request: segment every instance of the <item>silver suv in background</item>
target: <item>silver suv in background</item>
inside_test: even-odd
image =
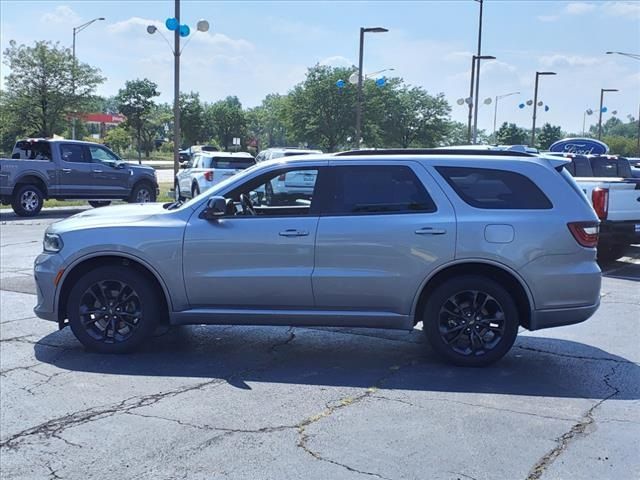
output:
[[[133,350],[151,334],[158,324],[201,324],[369,327],[411,330],[420,322],[431,346],[447,360],[459,365],[480,366],[497,361],[511,349],[519,327],[534,330],[586,321],[599,307],[601,272],[595,260],[599,221],[585,197],[563,167],[568,160],[518,152],[488,151],[484,153],[441,150],[395,150],[291,157],[260,163],[226,179],[187,203],[116,206],[81,213],[47,227],[43,252],[35,261],[35,278],[38,285],[37,316],[69,327],[89,350],[118,353]],[[275,205],[269,196],[256,194],[276,178],[289,174],[314,175],[310,194],[293,190]]]
[[[192,159],[186,163],[178,173],[175,180],[175,185],[176,199],[182,200],[186,198],[192,198],[198,195],[203,191],[247,168],[255,164],[254,158],[251,154],[244,152],[216,152],[202,151],[194,154]]]
[[[256,158],[256,162],[260,162],[264,161],[273,160],[279,158],[293,156],[315,154],[319,154],[324,153],[320,150],[315,150],[299,148],[289,147],[279,147],[275,148],[271,148],[264,150],[260,151]]]

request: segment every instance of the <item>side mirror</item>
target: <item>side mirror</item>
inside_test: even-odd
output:
[[[218,196],[213,196],[208,199],[206,208],[202,211],[201,218],[208,219],[208,220],[217,219],[225,216],[227,209],[227,201],[224,197]]]

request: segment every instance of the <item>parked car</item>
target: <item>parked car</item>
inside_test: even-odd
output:
[[[214,152],[203,151],[194,154],[193,159],[185,164],[178,173],[175,180],[175,191],[176,199],[182,200],[186,198],[192,198],[198,195],[203,191],[233,175],[255,164],[254,158],[251,154],[244,152]]]
[[[256,157],[256,162],[260,162],[285,157],[303,155],[316,154],[320,154],[323,152],[320,150],[316,150],[299,148],[291,147],[279,147],[275,148],[271,148],[264,150],[260,151]]]
[[[598,255],[601,260],[614,260],[624,255],[629,245],[640,243],[640,179],[634,177],[629,160],[621,156],[607,155],[574,155],[570,154],[565,156],[571,161],[565,167],[575,178],[576,182],[587,196],[600,220],[600,238],[598,248]]]
[[[37,215],[43,206],[44,200],[49,198],[61,200],[74,199],[88,200],[91,205],[95,207],[108,205],[113,200],[125,200],[131,202],[155,202],[158,192],[158,185],[155,170],[150,167],[126,163],[106,147],[95,143],[60,139],[27,139],[16,142],[10,159],[0,159],[0,197],[2,204],[10,204],[17,215],[27,217]]]
[[[509,351],[521,326],[532,331],[586,321],[600,305],[601,272],[595,260],[599,221],[572,177],[562,168],[569,160],[516,152],[486,152],[480,155],[453,151],[359,151],[336,155],[309,155],[258,164],[222,181],[204,194],[184,203],[119,206],[84,212],[49,226],[44,234],[44,252],[34,261],[38,296],[35,312],[41,318],[57,322],[60,328],[68,326],[88,349],[109,353],[131,352],[153,332],[159,322],[173,325],[198,324],[367,327],[411,330],[421,321],[429,343],[442,357],[458,365],[479,366],[495,362]],[[288,205],[271,205],[267,197],[257,198],[255,191],[279,176],[297,172],[316,174],[312,196],[291,194]]]

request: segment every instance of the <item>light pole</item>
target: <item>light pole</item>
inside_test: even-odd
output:
[[[483,5],[483,0],[474,0],[480,4],[479,15],[478,42],[476,55],[472,57],[472,65],[469,98],[472,100],[469,103],[468,126],[468,144],[475,143],[476,131],[476,127],[472,128],[472,124],[473,110],[477,111],[477,101],[479,86],[476,81],[476,77],[479,77],[480,65],[480,60],[477,61],[477,73],[476,70],[476,59],[480,59],[481,55],[482,31]],[[474,93],[474,83],[475,85],[475,96]]]
[[[593,110],[590,108],[589,108],[585,110],[583,114],[583,127],[582,129],[583,137],[586,136],[586,116],[589,115],[589,116],[593,114]]]
[[[536,72],[534,92],[533,113],[532,131],[531,142],[531,147],[535,147],[535,130],[536,124],[537,102],[539,79],[540,76],[549,75],[556,75],[556,72],[545,71],[543,72]]]
[[[636,60],[640,60],[640,54],[631,53],[623,52],[617,52],[607,51],[606,54],[615,54],[628,57]],[[638,128],[637,149],[637,153],[639,157],[640,155],[640,109],[639,107],[638,124]]]
[[[497,95],[495,98],[494,115],[493,130],[494,142],[495,140],[497,121],[498,101],[503,98],[505,98],[514,95],[522,93],[520,92],[513,92],[501,95]]]
[[[473,56],[473,60],[475,64],[477,64],[475,79],[475,95],[473,98],[474,109],[473,120],[473,129],[472,144],[476,144],[477,140],[477,127],[478,105],[479,97],[478,99],[479,91],[480,65],[482,60],[494,60],[497,58],[494,56],[485,55],[483,56]]]
[[[362,119],[362,106],[363,102],[362,98],[363,70],[363,59],[364,37],[364,33],[381,33],[388,32],[388,29],[381,27],[370,27],[368,28],[360,27],[359,48],[359,56],[358,79],[356,114],[356,127],[355,138],[356,148],[360,147]]]
[[[103,21],[106,19],[103,17],[98,17],[100,18],[95,18],[77,27],[73,27],[72,55],[73,59],[72,84],[72,94],[75,101],[75,79],[77,67],[76,52],[76,35],[96,21]],[[76,136],[76,119],[75,114],[72,118],[72,139],[75,140]]]
[[[180,0],[175,0],[174,18],[167,19],[166,24],[167,28],[174,32],[174,45],[173,49],[164,35],[153,25],[147,26],[147,33],[152,34],[159,33],[169,45],[174,57],[174,103],[173,107],[174,115],[174,144],[173,148],[174,164],[174,178],[177,174],[179,169],[179,156],[181,136],[180,135],[180,114],[179,103],[180,81],[180,58],[182,51],[180,47],[180,36],[189,36],[190,30],[188,26],[180,24]],[[197,32],[207,32],[210,26],[208,21],[202,19],[197,22]]]
[[[603,103],[604,93],[607,92],[616,92],[619,90],[617,89],[605,89],[601,88],[600,101],[599,117],[598,126],[598,140],[602,139],[601,138],[602,132],[602,123]]]

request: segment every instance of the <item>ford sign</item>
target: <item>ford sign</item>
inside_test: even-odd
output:
[[[552,144],[549,148],[549,152],[578,154],[585,155],[602,155],[608,153],[609,147],[604,143],[595,139],[579,138],[568,138],[566,139],[560,140]]]

